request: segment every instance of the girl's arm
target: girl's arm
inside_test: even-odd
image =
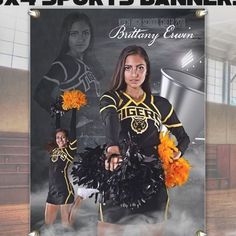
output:
[[[76,115],[77,111],[74,107],[72,110],[72,114],[70,124],[69,141],[70,141],[69,146],[69,147],[73,152],[73,157],[76,153],[77,148],[77,144],[76,127]]]
[[[116,99],[112,93],[106,93],[101,97],[100,102],[100,112],[103,123],[105,127],[105,133],[107,148],[111,146],[119,146],[119,145],[120,123],[117,111]]]
[[[163,123],[170,131],[176,138],[178,143],[177,147],[180,152],[181,152],[181,156],[182,156],[188,147],[190,142],[189,136],[187,134],[182,124],[179,120],[173,108],[171,108],[172,110],[170,115],[167,120]],[[178,158],[178,156],[176,153],[176,157]]]
[[[72,143],[75,139],[76,141],[76,115],[77,111],[75,107],[74,109],[73,107],[72,112],[70,124],[70,136],[69,138]]]
[[[162,124],[166,126],[169,131],[176,137],[177,141],[178,142],[177,147],[181,153],[177,153],[175,154],[176,158],[177,159],[184,154],[184,153],[188,147],[190,141],[189,137],[185,131],[185,130],[182,124],[179,120],[173,107],[168,100],[162,97],[158,96],[157,95],[154,99],[154,103],[156,107],[160,112],[161,116],[161,120]]]
[[[105,132],[107,148],[106,151],[107,159],[105,162],[105,168],[108,170],[112,171],[118,167],[120,161],[122,161],[120,154],[119,141],[120,127],[120,123],[119,118],[117,112],[117,107],[116,100],[113,94],[111,93],[106,93],[101,97],[100,102],[100,112],[105,128]],[[117,154],[114,157],[110,158],[113,154]]]
[[[33,96],[35,101],[44,109],[48,112],[50,112],[51,108],[51,104],[53,104],[56,102],[56,98],[58,97],[60,93],[60,89],[59,87],[61,82],[65,80],[65,73],[61,63],[53,63],[50,68],[46,75],[42,78],[36,88]]]

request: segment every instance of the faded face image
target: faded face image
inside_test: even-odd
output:
[[[69,53],[75,57],[81,55],[88,47],[90,43],[91,35],[91,31],[89,26],[86,22],[82,21],[78,21],[74,23],[73,23],[70,31],[69,34],[68,44],[70,49]]]
[[[127,89],[132,88],[132,89],[139,88],[143,83],[145,79],[147,68],[145,60],[140,55],[136,54],[137,55],[131,55],[127,56],[125,63],[124,75],[126,86],[127,84]]]

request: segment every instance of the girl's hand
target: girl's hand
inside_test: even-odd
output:
[[[121,161],[122,163],[122,159],[121,156],[112,157],[110,160],[110,158],[112,154],[120,155],[120,151],[118,146],[110,146],[107,150],[106,156],[107,158],[105,161],[105,169],[107,170],[114,171],[119,165]]]
[[[179,150],[178,152],[174,152],[174,155],[172,159],[174,160],[178,160],[181,156],[181,152]]]

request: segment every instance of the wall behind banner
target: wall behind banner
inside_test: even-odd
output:
[[[0,72],[1,70],[0,77],[0,99],[1,113],[0,132],[29,132],[29,111],[28,107],[29,103],[29,77],[28,79],[29,74],[27,71],[15,69],[12,69],[4,67],[0,67]]]

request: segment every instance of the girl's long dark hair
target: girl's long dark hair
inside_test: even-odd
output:
[[[120,90],[125,91],[126,87],[126,85],[124,77],[124,71],[126,58],[131,55],[138,55],[142,57],[146,63],[147,69],[145,80],[141,86],[144,91],[149,94],[151,93],[150,84],[149,86],[150,74],[150,63],[149,58],[146,52],[142,47],[134,45],[132,45],[123,49],[119,57],[114,73],[112,79],[112,83],[111,90],[115,91],[116,90]]]

